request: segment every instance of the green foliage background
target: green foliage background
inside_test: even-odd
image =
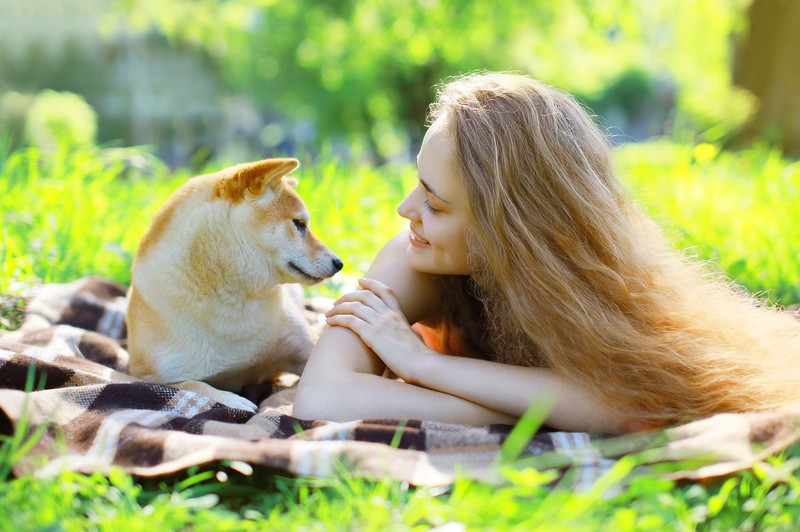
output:
[[[511,70],[529,73],[575,94],[604,111],[632,112],[638,106],[657,104],[658,92],[675,90],[676,115],[668,120],[684,136],[701,135],[712,142],[726,137],[745,121],[753,104],[747,94],[731,85],[730,66],[733,42],[741,28],[747,0],[655,0],[651,1],[611,0],[602,2],[533,0],[524,2],[433,0],[402,2],[387,0],[292,1],[244,0],[239,2],[174,0],[129,0],[118,4],[124,9],[109,18],[109,28],[146,32],[155,28],[165,33],[175,44],[202,48],[213,59],[225,84],[252,97],[260,107],[313,123],[321,140],[337,136],[363,139],[384,159],[400,158],[419,138],[434,86],[448,77],[476,70]]]

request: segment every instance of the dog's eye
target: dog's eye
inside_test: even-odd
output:
[[[307,228],[306,224],[303,220],[299,219],[293,219],[292,221],[297,230],[301,233],[305,232]]]

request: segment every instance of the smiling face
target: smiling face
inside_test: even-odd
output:
[[[468,225],[468,194],[454,168],[454,147],[447,135],[445,122],[440,118],[431,125],[424,138],[417,160],[419,183],[398,207],[398,213],[410,221],[409,246],[407,253],[410,265],[416,270],[428,273],[446,275],[468,275],[469,271],[467,263],[468,249],[466,242],[466,233]]]

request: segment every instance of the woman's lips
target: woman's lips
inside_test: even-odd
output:
[[[412,227],[409,233],[409,240],[412,245],[416,247],[425,248],[430,247],[430,243],[415,232]]]

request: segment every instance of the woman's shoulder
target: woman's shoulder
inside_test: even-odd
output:
[[[433,275],[413,269],[410,265],[406,255],[409,244],[408,237],[408,232],[402,232],[388,241],[379,252],[367,272],[366,277],[377,280],[391,288],[398,300],[405,316],[410,323],[433,318],[438,314],[441,301],[441,286],[438,276]]]

